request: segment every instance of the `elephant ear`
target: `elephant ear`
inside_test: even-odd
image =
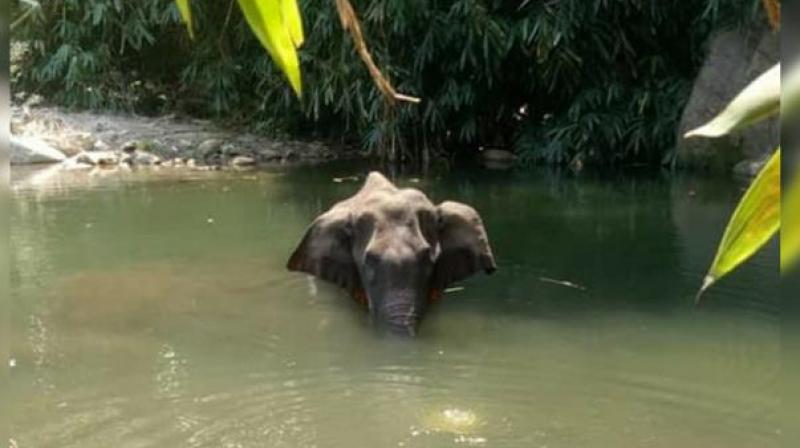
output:
[[[334,208],[319,216],[308,228],[302,240],[291,256],[286,267],[291,271],[298,271],[308,273],[346,289],[353,294],[362,288],[357,267],[351,253],[351,236],[350,214],[345,208]]]
[[[481,270],[489,274],[496,270],[496,265],[484,226],[478,213],[472,207],[457,202],[447,201],[438,205],[439,233],[440,251],[434,269],[432,287],[441,291],[452,283],[468,277]]]

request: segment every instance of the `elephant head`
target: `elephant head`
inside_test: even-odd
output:
[[[288,270],[308,273],[346,289],[356,301],[367,307],[376,320],[401,333],[415,334],[422,316],[430,304],[439,298],[446,287],[479,271],[494,272],[496,266],[485,229],[477,212],[465,204],[447,201],[435,206],[421,191],[414,189],[400,189],[378,172],[371,172],[361,189],[353,196],[336,204],[312,223],[288,262]]]

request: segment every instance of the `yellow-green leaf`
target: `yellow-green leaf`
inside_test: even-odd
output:
[[[722,112],[709,122],[702,126],[686,133],[684,137],[688,138],[697,136],[710,137],[718,137],[745,126],[752,124],[779,112],[780,106],[781,84],[780,63],[776,65],[758,77],[736,96]]]
[[[780,147],[774,153],[751,184],[737,206],[726,228],[711,267],[698,294],[697,298],[716,281],[730,272],[751,256],[769,240],[777,231],[780,226]]]
[[[295,47],[299,48],[304,43],[304,37],[302,21],[298,5],[297,4],[297,0],[280,0],[283,20]]]
[[[280,0],[237,0],[247,22],[260,42],[264,46],[287,77],[296,94],[300,96],[302,92],[300,71],[296,48],[283,19]]]
[[[190,38],[194,40],[194,35],[192,21],[191,8],[188,0],[176,0],[177,7],[182,19],[186,25]]]
[[[783,200],[781,217],[780,258],[781,272],[784,273],[794,266],[800,254],[800,177],[796,171],[787,190],[783,196]]]

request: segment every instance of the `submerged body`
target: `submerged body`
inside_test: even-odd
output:
[[[313,222],[288,262],[288,269],[309,273],[346,289],[359,302],[365,305],[376,320],[401,333],[415,334],[422,316],[431,302],[437,299],[448,285],[480,271],[493,272],[496,266],[484,227],[478,213],[467,205],[450,201],[435,205],[417,189],[400,189],[378,172],[371,172],[361,190],[353,196],[336,204]]]

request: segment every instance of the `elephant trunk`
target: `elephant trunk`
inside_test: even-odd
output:
[[[412,336],[416,335],[423,311],[418,300],[415,293],[408,291],[401,291],[389,294],[376,309],[378,315],[378,319],[390,332],[402,335],[407,335]]]

